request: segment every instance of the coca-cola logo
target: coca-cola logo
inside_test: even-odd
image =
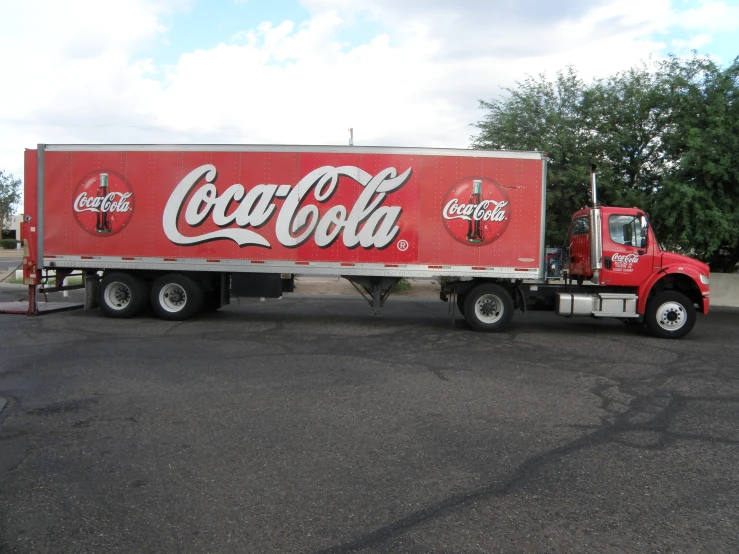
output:
[[[105,170],[99,170],[89,174],[80,181],[75,189],[73,205],[73,211],[78,224],[87,232],[96,236],[105,237],[114,235],[125,229],[132,219],[134,210],[134,196],[132,188],[123,176],[115,171]]]
[[[322,167],[310,172],[294,186],[287,184],[258,184],[247,191],[242,184],[233,184],[221,192],[216,188],[217,172],[215,165],[207,164],[190,171],[174,189],[165,207],[162,221],[165,234],[174,244],[191,245],[217,240],[232,240],[242,247],[251,245],[272,248],[270,241],[254,229],[259,229],[275,216],[275,235],[280,244],[289,248],[297,247],[312,238],[319,248],[328,248],[341,237],[344,246],[383,249],[391,244],[401,230],[397,224],[403,209],[399,206],[384,206],[383,203],[389,194],[401,188],[411,176],[411,168],[399,175],[395,168],[386,168],[374,176],[355,166]],[[348,207],[338,204],[326,207],[342,181],[347,186],[360,186],[361,190],[353,206]],[[209,221],[216,230],[197,232],[198,227]]]
[[[639,255],[631,253],[627,254],[622,254],[616,253],[611,256],[614,263],[615,262],[625,264],[631,264],[639,262]]]
[[[470,177],[461,180],[449,189],[442,203],[442,217],[447,232],[458,242],[471,246],[482,246],[490,244],[499,238],[505,232],[510,220],[510,210],[509,199],[505,191],[496,183],[489,179],[481,177]]]

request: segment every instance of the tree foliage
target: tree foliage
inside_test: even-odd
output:
[[[693,253],[711,264],[714,270],[732,271],[739,262],[739,57],[723,71],[710,61],[694,59],[684,63],[674,58],[663,67],[672,78],[669,83],[674,105],[670,128],[665,135],[666,158],[672,163],[654,195],[653,210],[658,231],[665,236],[665,243],[671,247]]]
[[[547,243],[560,244],[567,234],[571,214],[589,201],[589,164],[596,163],[599,175],[598,198],[604,204],[642,207],[650,213],[662,244],[710,262],[714,270],[731,270],[739,261],[739,80],[739,58],[724,69],[710,60],[695,56],[688,59],[674,57],[662,62],[646,63],[604,79],[585,84],[570,66],[550,80],[546,76],[528,77],[500,98],[480,103],[486,114],[476,125],[480,133],[473,137],[473,147],[544,151],[548,154]]]
[[[15,210],[20,201],[21,189],[21,180],[16,178],[11,174],[0,171],[0,228],[6,229],[10,226],[12,217],[15,213]]]

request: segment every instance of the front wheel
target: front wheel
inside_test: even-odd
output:
[[[467,322],[472,328],[478,331],[498,332],[504,330],[510,322],[513,316],[513,301],[507,290],[497,284],[487,283],[478,286],[466,293],[464,305],[464,315]]]
[[[696,314],[693,302],[684,294],[674,291],[662,291],[651,298],[647,304],[645,316],[646,325],[653,334],[660,338],[676,339],[687,335],[692,329],[696,320]]]
[[[184,275],[178,274],[168,274],[156,280],[151,290],[151,304],[156,314],[163,319],[178,321],[185,320],[199,313],[203,307],[204,295],[202,287],[194,280]]]

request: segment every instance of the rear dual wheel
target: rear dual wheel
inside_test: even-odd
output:
[[[204,292],[200,284],[185,275],[179,274],[168,274],[156,280],[151,290],[150,301],[155,313],[163,319],[177,321],[185,320],[199,313],[203,307],[204,301]]]
[[[468,324],[475,330],[479,331],[496,332],[504,330],[509,324],[513,316],[513,301],[508,291],[499,285],[491,283],[487,283],[478,286],[465,293],[463,313]]]
[[[187,319],[199,313],[204,307],[204,292],[202,286],[196,281],[185,275],[173,273],[165,275],[156,280],[149,291],[149,283],[135,274],[124,272],[114,272],[104,275],[98,289],[98,305],[106,316],[116,318],[129,318],[140,314],[150,303],[156,315],[163,319],[179,321]],[[212,304],[213,309],[217,309],[220,299],[216,297]]]
[[[148,302],[148,288],[146,282],[133,274],[122,272],[114,272],[104,275],[98,288],[98,305],[106,316],[114,318],[128,318],[136,316],[144,310]]]

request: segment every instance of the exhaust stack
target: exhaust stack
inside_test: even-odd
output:
[[[597,193],[596,180],[596,166],[592,163],[590,168],[591,178],[591,195],[592,205],[594,208],[598,207]]]
[[[601,210],[598,204],[597,197],[595,165],[591,165],[591,192],[592,208],[590,212],[590,259],[593,275],[591,279],[593,283],[599,284],[600,278],[600,273],[603,267],[602,223],[601,216]]]

